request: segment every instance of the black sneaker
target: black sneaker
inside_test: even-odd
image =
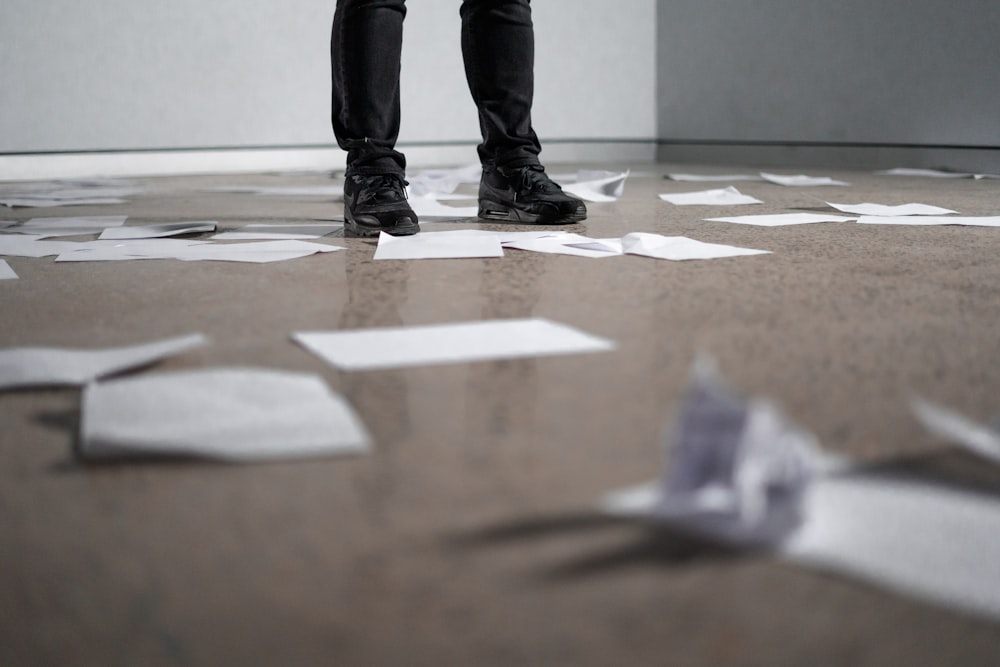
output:
[[[406,182],[401,176],[389,174],[380,175],[353,175],[346,178],[344,189],[345,213],[345,235],[367,237],[376,236],[382,231],[395,236],[402,236],[415,234],[419,232],[418,218],[408,203],[405,191]]]
[[[533,224],[569,224],[585,220],[588,212],[582,200],[564,193],[560,186],[549,178],[541,165],[530,165],[516,168],[488,168],[484,169],[479,191],[479,218],[510,221]]]

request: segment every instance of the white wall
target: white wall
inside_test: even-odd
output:
[[[1000,149],[1000,3],[995,0],[837,0],[833,2],[790,0],[660,0],[658,7],[658,79],[659,137],[671,140],[757,141],[990,146]]]
[[[173,0],[157,3],[128,0],[2,0],[0,16],[0,153],[48,151],[136,150],[216,147],[332,145],[329,123],[329,31],[335,0]],[[631,138],[651,141],[656,135],[655,72],[655,0],[610,3],[599,0],[536,0],[533,6],[536,28],[536,128],[543,139]],[[402,143],[476,141],[479,127],[464,79],[460,50],[458,0],[412,0],[404,35]]]

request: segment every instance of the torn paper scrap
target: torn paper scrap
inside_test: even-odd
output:
[[[98,240],[117,240],[158,238],[188,234],[216,231],[217,221],[192,221],[190,222],[162,223],[158,224],[110,228],[105,230],[98,236]]]
[[[764,179],[758,174],[722,174],[718,175],[710,174],[696,174],[670,173],[665,176],[672,180],[680,182],[721,182],[744,181],[763,181]]]
[[[862,216],[856,221],[860,224],[905,225],[920,225],[929,226],[952,225],[973,226],[1000,227],[1000,216],[975,216],[971,217],[949,216]]]
[[[784,214],[773,214],[738,216],[707,218],[703,220],[772,227],[778,226],[835,222],[850,222],[858,218],[837,215],[825,214],[797,213],[786,213]]]
[[[956,211],[935,206],[918,203],[911,203],[899,205],[884,205],[872,203],[848,204],[842,204],[826,202],[829,206],[843,212],[866,216],[905,216],[926,215],[937,216],[957,213]]]
[[[305,240],[319,238],[343,229],[343,225],[323,223],[308,223],[306,224],[249,224],[229,231],[216,234],[211,237],[212,240]]]
[[[101,349],[77,349],[42,347],[9,348],[0,350],[0,389],[37,386],[75,386],[127,370],[141,367],[204,345],[208,342],[203,335],[196,334],[131,346]]]
[[[773,403],[765,399],[744,397],[722,384],[708,359],[699,359],[667,441],[667,468],[658,485],[636,487],[607,496],[601,506],[610,513],[662,522],[724,542],[742,546],[774,545],[790,534],[801,522],[803,497],[811,481],[823,466],[818,443],[811,434],[787,420]]]
[[[593,202],[610,202],[617,201],[623,194],[625,182],[629,174],[628,170],[623,172],[595,171],[581,170],[578,174],[575,182],[563,184],[562,189],[567,192],[586,201]]]
[[[368,450],[370,439],[365,427],[344,398],[330,391],[322,379],[315,375],[246,368],[223,368],[170,372],[90,384],[84,389],[80,433],[80,452],[86,458],[170,456],[207,458],[233,462],[317,457]]]
[[[920,398],[913,398],[910,402],[910,407],[920,422],[931,432],[940,437],[955,443],[976,454],[993,462],[1000,463],[1000,431],[974,421],[956,412]]]
[[[965,491],[931,483],[890,478],[859,473],[825,477],[811,486],[803,512],[807,518],[798,531],[780,546],[779,555],[790,562],[853,576],[905,596],[1000,620],[1000,502],[995,495]]]
[[[498,238],[494,235],[479,235],[457,234],[446,232],[424,232],[408,236],[392,236],[384,232],[380,233],[378,243],[373,260],[430,259],[441,259],[503,257],[503,249]]]
[[[18,226],[10,228],[4,231],[45,238],[63,236],[70,236],[98,234],[109,228],[120,227],[125,223],[127,216],[87,216],[65,217],[34,218]]]
[[[456,207],[440,203],[437,198],[432,195],[409,197],[408,202],[414,212],[421,221],[432,221],[461,220],[478,217],[478,206],[464,207]]]
[[[369,370],[439,364],[475,362],[502,359],[601,352],[613,350],[616,346],[613,342],[581,331],[572,327],[540,318],[493,320],[407,327],[396,327],[327,332],[297,332],[292,335],[295,341],[330,364],[346,371]]]
[[[827,177],[816,177],[805,175],[784,175],[762,172],[759,174],[764,180],[778,185],[798,187],[805,186],[848,186],[849,183]]]
[[[5,280],[18,279],[18,276],[5,260],[0,260],[0,280]]]
[[[740,193],[737,188],[731,186],[726,188],[684,193],[668,194],[660,194],[659,197],[664,201],[677,205],[734,205],[763,204],[762,200]]]
[[[635,232],[622,237],[623,253],[672,260],[710,259],[750,255],[769,254],[770,251],[742,248],[721,244],[706,243],[685,237],[673,236],[669,237],[651,233]]]

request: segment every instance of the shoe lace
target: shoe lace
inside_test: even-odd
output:
[[[377,174],[379,175],[358,176],[354,177],[362,187],[358,197],[358,202],[362,204],[374,201],[401,201],[407,199],[405,187],[409,183],[400,176],[393,174]]]
[[[521,168],[518,172],[515,190],[519,193],[524,194],[532,192],[549,193],[554,193],[562,191],[561,187],[549,178],[545,172],[543,167],[539,165],[530,165]]]

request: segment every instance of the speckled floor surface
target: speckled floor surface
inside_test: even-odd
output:
[[[171,261],[59,264],[47,259],[8,258],[21,279],[0,282],[0,345],[112,346],[202,331],[214,344],[159,365],[157,369],[241,365],[316,372],[351,401],[375,437],[372,453],[349,458],[239,466],[187,462],[86,465],[72,456],[80,392],[46,390],[0,393],[0,664],[9,665],[894,665],[995,664],[1000,658],[1000,625],[903,598],[851,580],[781,564],[763,555],[730,554],[605,519],[593,509],[600,494],[659,474],[661,441],[697,351],[712,353],[731,385],[773,398],[831,449],[870,462],[895,462],[997,492],[1000,475],[925,433],[909,414],[905,398],[915,392],[987,422],[1000,412],[1000,228],[824,225],[765,228],[701,221],[702,217],[825,209],[823,202],[933,203],[970,215],[1000,215],[1000,180],[941,180],[811,168],[806,173],[847,179],[851,188],[734,184],[767,203],[751,207],[676,207],[656,195],[718,186],[664,181],[667,171],[731,173],[734,167],[637,164],[616,204],[591,204],[589,220],[567,229],[600,237],[647,231],[773,251],[770,255],[681,263],[633,257],[595,260],[508,250],[504,259],[373,262],[374,241],[326,237],[347,251],[266,265]],[[418,324],[528,316],[551,318],[618,342],[614,353],[353,373],[330,369],[288,339],[292,331]],[[204,191],[218,185],[301,185],[330,183],[325,174],[142,178],[150,190],[125,205],[52,210],[0,209],[0,221],[52,215],[129,214],[129,223],[215,219],[224,229],[249,222],[307,222],[341,215],[341,205],[318,198],[280,198]],[[496,227],[469,222],[425,224],[428,230]],[[556,172],[615,165],[557,165]]]

